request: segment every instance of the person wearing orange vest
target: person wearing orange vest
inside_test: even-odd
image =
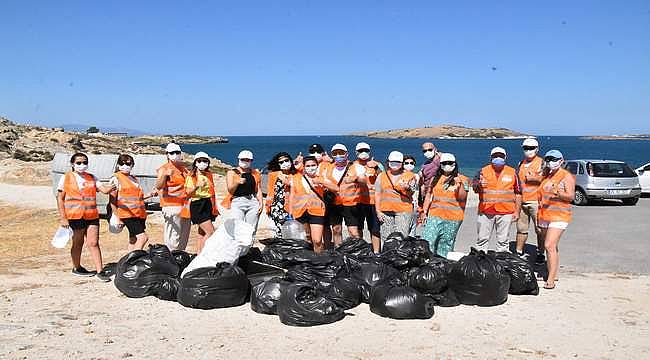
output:
[[[274,222],[276,226],[276,237],[282,237],[281,230],[282,225],[285,221],[290,212],[289,200],[290,184],[290,179],[292,175],[296,174],[296,169],[289,153],[285,152],[280,152],[273,156],[273,158],[268,162],[267,167],[268,171],[267,192],[265,206],[265,212]]]
[[[491,163],[480,170],[473,182],[474,191],[479,194],[478,217],[478,238],[476,246],[479,250],[487,251],[489,240],[493,232],[495,233],[496,247],[496,252],[504,252],[509,251],[509,230],[512,223],[518,220],[521,204],[521,191],[515,169],[506,165],[506,150],[500,147],[496,147],[491,150]]]
[[[522,203],[520,215],[517,224],[516,251],[518,256],[527,259],[528,255],[524,252],[530,225],[532,221],[537,240],[537,250],[536,263],[540,264],[544,264],[544,245],[541,230],[537,223],[538,202],[537,197],[537,193],[539,185],[542,179],[542,169],[543,159],[538,155],[539,147],[538,141],[534,138],[526,138],[522,144],[524,154],[524,158],[519,164],[517,172],[522,192]]]
[[[461,174],[454,155],[449,153],[441,153],[440,158],[440,166],[430,184],[423,205],[423,211],[420,216],[421,222],[426,224],[422,237],[429,242],[430,249],[433,253],[446,258],[448,253],[454,249],[457,234],[464,218],[467,196],[469,189],[469,179]]]
[[[97,190],[106,194],[110,193],[115,187],[111,184],[101,184],[95,176],[87,172],[88,166],[88,156],[82,153],[76,153],[71,158],[72,171],[66,173],[60,178],[57,188],[58,192],[57,201],[61,227],[73,229],[72,244],[70,252],[73,266],[72,273],[78,276],[95,276],[102,281],[110,281],[110,277],[103,271],[102,256],[99,244],[99,213],[97,208],[96,197]],[[90,251],[96,271],[88,271],[81,264],[81,255],[84,242]]]
[[[364,142],[360,142],[355,146],[357,159],[354,163],[356,173],[365,175],[358,178],[360,193],[358,206],[359,210],[359,231],[360,237],[363,237],[364,222],[367,226],[371,237],[371,242],[375,253],[379,252],[381,244],[380,233],[380,226],[375,207],[375,192],[374,185],[378,176],[382,170],[379,163],[372,158],[370,145]]]
[[[138,180],[135,176],[131,175],[131,171],[134,165],[134,160],[132,156],[127,154],[123,154],[118,157],[117,166],[117,170],[109,182],[115,185],[116,190],[111,193],[110,202],[113,214],[116,214],[119,220],[129,231],[129,243],[127,249],[130,252],[134,250],[142,250],[149,239],[146,233],[145,234],[147,213],[144,200],[156,195],[155,191],[145,194]]]
[[[548,276],[544,288],[549,289],[555,288],[559,267],[559,252],[558,245],[560,238],[572,219],[572,202],[575,196],[575,176],[561,167],[564,160],[561,152],[557,150],[550,150],[545,155],[544,160],[545,164],[544,177],[540,185],[538,193],[539,208],[538,215],[538,222],[542,230],[547,259]]]
[[[237,168],[228,171],[226,175],[227,193],[226,197],[222,203],[223,207],[229,210],[226,216],[244,221],[257,229],[259,217],[264,208],[261,181],[261,173],[256,169],[251,168],[253,160],[253,153],[248,150],[243,150],[238,155],[238,164]]]
[[[209,169],[210,163],[210,159],[208,154],[204,152],[197,152],[194,156],[191,173],[186,177],[185,188],[186,193],[190,198],[190,215],[191,223],[198,226],[199,239],[197,245],[196,252],[200,253],[204,246],[206,241],[215,231],[213,222],[219,214],[216,202],[216,196],[213,175]]]
[[[352,165],[348,159],[348,151],[346,146],[340,143],[334,145],[331,151],[334,161],[325,171],[325,178],[338,186],[338,192],[336,192],[333,204],[328,204],[328,218],[332,231],[332,238],[335,246],[338,246],[342,241],[342,225],[344,220],[350,236],[357,238],[361,237],[359,229],[360,216],[358,206],[360,194],[359,184],[364,174],[357,173],[356,167]]]
[[[161,166],[158,170],[157,178],[155,186],[158,190],[164,223],[163,234],[164,241],[166,245],[171,251],[176,250],[185,250],[188,242],[191,225],[190,218],[189,200],[185,191],[185,186],[186,178],[189,173],[182,161],[182,154],[180,146],[175,143],[169,143],[166,148],[168,162]]]
[[[404,171],[403,166],[403,153],[396,151],[392,151],[388,157],[388,169],[380,174],[375,183],[375,205],[380,226],[382,248],[388,236],[395,232],[400,232],[404,237],[408,236],[412,222],[413,210],[413,206],[412,197],[418,185],[414,173]]]
[[[318,162],[315,157],[308,156],[303,159],[303,173],[296,173],[290,177],[290,195],[289,199],[291,216],[304,225],[307,234],[309,234],[315,252],[320,253],[325,250],[325,245],[323,241],[323,230],[327,224],[326,209],[324,194],[325,189],[335,192],[339,189],[335,184],[329,181],[318,174]]]

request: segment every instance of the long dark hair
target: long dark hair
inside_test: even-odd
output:
[[[287,152],[280,152],[276,154],[275,154],[271,160],[267,163],[267,168],[270,172],[277,171],[281,171],[279,163],[279,159],[283,157],[287,157],[289,160],[291,164],[289,171],[291,174],[295,174],[297,171],[293,163],[293,159],[289,153]]]
[[[429,192],[433,191],[432,190],[437,184],[444,173],[442,169],[442,165],[441,164],[435,175],[431,181],[429,185],[428,193]],[[454,179],[459,173],[459,167],[457,163],[458,162],[455,162],[455,166],[451,173],[450,172],[449,177],[446,182],[449,186],[453,186],[455,182],[454,183]]]
[[[89,161],[88,156],[84,153],[79,152],[74,154],[73,154],[70,159],[70,163],[73,168],[74,168],[75,159],[78,157],[84,157],[87,162]]]
[[[202,158],[196,158],[198,159],[194,159],[192,164],[191,177],[196,179],[197,177],[197,172],[199,171],[196,165],[197,161]],[[210,165],[210,160],[208,157],[208,169],[207,167],[205,171],[209,171]]]

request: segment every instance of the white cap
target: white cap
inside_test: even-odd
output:
[[[207,153],[200,151],[195,154],[193,160],[198,160],[196,159],[203,158],[210,159],[209,155]]]
[[[490,155],[492,155],[496,153],[501,153],[505,155],[507,155],[506,150],[504,148],[500,147],[494,147],[491,151]]]
[[[369,149],[371,148],[370,145],[364,142],[361,142],[357,144],[355,150],[358,151],[362,149]]]
[[[389,154],[388,159],[388,161],[403,162],[403,155],[401,152],[397,151],[393,151]]]
[[[523,141],[522,146],[530,146],[539,147],[538,141],[534,138],[527,138]]]
[[[335,151],[336,150],[342,150],[346,152],[348,152],[347,147],[345,145],[338,143],[331,148],[331,152]]]
[[[242,150],[238,155],[238,159],[248,159],[252,160],[253,158],[253,154],[251,151],[247,150]]]
[[[181,149],[179,145],[175,143],[169,143],[166,147],[166,152],[169,153],[175,151],[181,151]]]
[[[444,162],[456,162],[456,159],[454,155],[450,153],[444,153],[440,154],[440,159],[439,159],[441,163]]]

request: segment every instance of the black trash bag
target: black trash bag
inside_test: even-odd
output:
[[[472,248],[470,254],[465,256],[453,265],[449,274],[448,282],[450,287],[454,292],[461,303],[467,305],[492,306],[498,305],[507,301],[508,292],[510,285],[510,278],[503,268],[497,261],[494,256]]]
[[[383,285],[376,288],[373,292],[370,303],[370,311],[378,315],[394,319],[430,319],[434,314],[434,300],[428,297],[409,286],[401,286]]]
[[[451,288],[446,288],[443,292],[438,294],[430,295],[433,299],[435,303],[435,305],[443,307],[452,307],[460,305],[460,302]]]
[[[186,252],[182,250],[175,250],[171,252],[171,253],[180,269],[179,275],[183,271],[196,256],[196,254],[191,254]]]
[[[339,254],[361,259],[366,258],[373,256],[372,245],[364,240],[359,238],[349,237],[343,241],[340,245],[336,247],[335,251]]]
[[[396,249],[398,245],[406,239],[406,237],[400,232],[394,232],[390,234],[389,234],[384,243],[382,247],[381,252],[385,252],[390,251]]]
[[[262,254],[260,249],[256,247],[251,247],[245,255],[240,256],[236,263],[246,274],[256,273],[258,269],[258,263],[263,263]]]
[[[272,238],[268,238],[260,240],[260,241],[265,247],[270,246],[278,247],[296,250],[305,249],[309,250],[313,250],[313,247],[311,243],[301,239],[294,239]]]
[[[401,233],[393,233],[393,241],[389,248],[381,253],[379,257],[383,262],[392,266],[398,269],[403,269],[411,267],[417,267],[429,262],[433,256],[426,241],[414,238],[403,238],[399,241],[399,234],[401,237]]]
[[[368,262],[360,265],[352,274],[352,280],[357,283],[361,292],[361,298],[364,303],[369,303],[373,288],[380,284],[400,277],[400,272],[388,265],[378,262]]]
[[[262,282],[252,287],[250,297],[251,309],[257,313],[277,315],[277,305],[280,299],[281,291],[281,287],[287,284],[279,277],[275,277],[263,282]]]
[[[361,303],[361,292],[357,284],[349,278],[335,278],[330,283],[322,282],[321,285],[324,292],[324,297],[333,302],[337,305],[345,310],[349,310],[357,306]]]
[[[410,272],[408,282],[409,286],[425,294],[430,295],[439,294],[443,292],[447,289],[448,281],[447,283],[448,271],[445,266],[440,266],[437,264],[428,264],[421,267],[417,268]]]
[[[515,295],[539,295],[539,288],[535,274],[530,264],[525,260],[509,252],[496,252],[494,255],[498,263],[503,267],[510,277],[510,282],[509,293]]]
[[[113,262],[105,264],[102,270],[103,273],[110,277],[116,274],[117,264],[118,263]]]
[[[177,299],[179,303],[187,307],[203,309],[210,309],[237,306],[244,304],[248,296],[250,284],[246,275],[238,266],[225,263],[220,263],[213,267],[206,267],[193,270],[187,273],[180,281]]]
[[[293,249],[276,246],[266,246],[262,252],[262,258],[263,262],[280,267],[285,268],[302,263],[311,262],[316,255],[313,251],[305,249]]]
[[[180,273],[180,269],[171,253],[167,247],[163,245],[149,245],[149,251],[137,250],[131,252],[126,255],[118,262],[114,282],[116,288],[128,297],[137,298],[148,296],[154,296],[164,300],[172,300],[176,298],[176,286],[174,286],[175,280]]]
[[[312,326],[332,323],[341,320],[345,315],[343,308],[339,307],[332,301],[327,299],[319,289],[312,284],[306,283],[290,283],[281,288],[281,294],[277,309],[280,320],[284,325],[299,326]]]

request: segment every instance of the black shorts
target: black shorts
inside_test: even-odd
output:
[[[210,198],[204,198],[200,199],[191,201],[190,206],[190,215],[192,224],[200,224],[206,221],[214,221],[215,217],[212,213],[212,203]]]
[[[361,230],[364,228],[364,222],[367,224],[369,232],[373,235],[378,236],[380,235],[380,224],[377,217],[376,210],[375,206],[370,204],[358,204],[359,212],[359,226]]]
[[[134,237],[145,232],[146,227],[145,222],[146,224],[146,219],[138,218],[128,218],[120,219],[128,230],[129,232],[129,237]]]
[[[338,225],[342,224],[344,219],[346,226],[359,226],[359,210],[357,206],[331,205],[327,210],[327,214],[329,222],[329,225]]]
[[[305,212],[302,216],[297,219],[296,220],[303,224],[318,224],[323,225],[327,224],[327,218],[326,216],[322,216],[312,215],[307,212]]]
[[[83,230],[87,229],[87,227],[91,225],[95,225],[99,226],[99,218],[91,220],[81,219],[69,219],[68,222],[71,229],[76,230]]]

